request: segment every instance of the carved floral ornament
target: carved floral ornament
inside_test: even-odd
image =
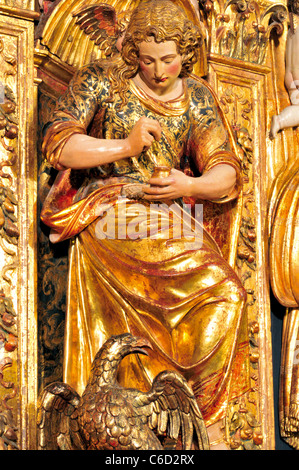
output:
[[[209,45],[208,50],[211,52],[230,57],[251,62],[257,64],[263,64],[265,59],[266,50],[272,30],[275,30],[278,36],[282,34],[283,30],[283,24],[286,20],[288,15],[286,5],[279,3],[274,5],[261,2],[241,0],[230,0],[226,2],[211,0],[199,0],[199,4],[204,16],[203,20],[207,30],[207,36]]]

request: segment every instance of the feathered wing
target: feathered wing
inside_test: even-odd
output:
[[[37,423],[38,437],[38,450],[86,450],[80,434],[76,416],[77,416],[76,409],[80,401],[80,397],[74,389],[65,383],[55,382],[45,387],[39,398],[38,405]]]
[[[102,3],[97,0],[62,0],[55,8],[47,22],[43,31],[41,40],[41,44],[47,47],[48,50],[62,61],[75,69],[79,68],[93,61],[104,57],[108,57],[117,52],[116,45],[117,38],[122,34],[122,25],[126,17],[133,8],[138,5],[140,0],[110,0]]]
[[[134,397],[133,405],[137,413],[147,417],[149,427],[156,430],[161,435],[166,432],[171,439],[177,440],[181,431],[182,445],[184,450],[190,450],[192,445],[194,435],[196,435],[199,449],[204,450],[209,450],[209,441],[205,424],[191,388],[183,377],[178,373],[174,371],[163,371],[154,379],[151,390],[147,393],[141,392]]]
[[[76,19],[76,23],[95,44],[103,52],[106,57],[118,52],[116,46],[116,42],[121,31],[117,24],[116,10],[108,4],[98,4],[84,7],[73,13],[73,15]]]

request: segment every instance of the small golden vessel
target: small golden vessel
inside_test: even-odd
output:
[[[171,171],[171,167],[165,166],[155,166],[154,169],[152,176],[152,178],[157,178],[155,177],[161,178],[165,178],[169,176]]]

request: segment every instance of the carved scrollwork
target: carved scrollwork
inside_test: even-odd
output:
[[[4,349],[9,352],[12,352],[17,346],[16,316],[16,315],[11,297],[6,297],[3,291],[0,294],[0,342],[4,345]]]
[[[249,323],[250,362],[253,370],[251,374],[252,387],[245,395],[231,402],[229,408],[226,420],[227,441],[231,449],[236,450],[253,450],[260,449],[263,442],[263,436],[260,422],[256,416],[256,408],[257,402],[256,397],[259,387],[258,365],[259,361],[259,345],[258,341],[259,327],[258,322],[254,321]]]
[[[252,190],[251,171],[251,167],[253,160],[253,149],[252,138],[250,134],[250,126],[252,118],[252,103],[250,99],[242,88],[235,86],[229,86],[221,96],[220,100],[225,113],[230,115],[230,121],[240,150],[240,154],[242,158],[242,165],[244,185],[244,205],[237,255],[237,265],[240,269],[244,262],[250,270],[256,270],[255,254],[256,250],[256,242],[255,223],[252,217],[249,204],[254,201],[254,196]],[[245,9],[246,0],[240,2],[240,8]]]
[[[2,147],[0,163],[0,247],[12,260],[10,263],[5,265],[2,269],[2,277],[6,282],[10,283],[10,279],[7,274],[8,271],[16,268],[15,250],[10,245],[16,246],[18,242],[19,230],[16,224],[18,219],[15,214],[15,210],[17,206],[17,200],[12,189],[3,181],[8,180],[11,186],[12,180],[12,174],[4,171],[3,167],[11,167],[15,164],[17,156],[15,143],[18,133],[17,121],[15,115],[16,104],[11,90],[5,86],[4,102],[0,104],[0,142]]]
[[[14,190],[15,185],[13,168],[17,160],[18,126],[17,105],[13,89],[17,67],[16,58],[14,54],[14,44],[5,42],[4,38],[0,37],[0,63],[1,67],[0,80],[2,90],[0,104],[0,251],[2,255],[3,263],[1,267],[0,312],[0,450],[6,450],[17,449],[17,429],[14,423],[13,409],[8,405],[8,401],[14,398],[16,394],[16,387],[14,383],[4,379],[5,370],[13,365],[13,359],[9,356],[17,347],[17,317],[14,307],[14,303],[10,293],[12,282],[10,274],[17,268],[17,249],[19,234],[16,212],[18,203]]]
[[[17,428],[14,423],[12,408],[7,403],[10,399],[14,398],[16,394],[16,389],[15,385],[11,382],[4,381],[3,373],[6,368],[12,366],[12,359],[6,357],[0,361],[0,387],[6,390],[11,390],[11,392],[4,397],[0,402],[0,450],[14,450],[18,449],[17,442]]]
[[[240,241],[238,249],[238,258],[241,263],[245,262],[247,266],[251,269],[256,269],[255,256],[256,247],[255,244],[256,237],[255,230],[255,225],[250,217],[243,217],[240,232]]]
[[[277,35],[281,35],[284,29],[283,25],[287,18],[287,10],[284,4],[264,5],[253,0],[230,0],[226,2],[211,0],[200,0],[199,4],[208,32],[210,52],[217,53],[221,55],[257,64],[263,64],[265,60],[268,43],[273,30],[275,30]]]

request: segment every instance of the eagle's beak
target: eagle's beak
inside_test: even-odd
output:
[[[153,350],[153,348],[151,344],[147,339],[139,337],[136,337],[134,344],[132,345],[133,347],[133,352],[136,353],[147,355],[148,355],[147,351],[145,349],[147,348]]]

